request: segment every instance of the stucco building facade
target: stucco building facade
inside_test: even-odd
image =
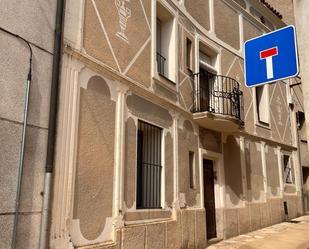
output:
[[[0,4],[0,53],[1,57],[0,68],[0,84],[1,88],[0,95],[0,249],[7,249],[15,247],[19,249],[38,248],[39,244],[45,172],[49,113],[50,92],[52,72],[56,5],[56,1],[9,1],[3,0]],[[32,50],[32,75],[31,79],[25,145],[22,147],[23,127],[28,75],[30,66],[29,60],[31,52],[29,46]],[[21,151],[24,146],[23,172],[20,174]]]
[[[288,219],[302,214],[300,159],[296,134],[297,124],[289,84],[296,83],[296,78],[257,88],[246,88],[244,84],[243,51],[243,42],[254,37],[286,25],[278,16],[263,4],[256,1],[228,1],[220,0],[198,1],[147,0],[133,1],[86,1],[67,1],[61,91],[50,240],[50,248],[205,248],[208,242],[227,238],[281,222],[287,218],[284,209],[285,203],[288,210]]]
[[[54,52],[56,1],[30,2],[3,1],[0,26],[27,39],[33,50],[33,80],[31,88],[24,166],[21,189],[21,201],[18,211],[17,248],[88,249],[190,248],[201,249],[214,242],[278,223],[303,214],[309,206],[302,196],[306,183],[309,190],[309,161],[306,138],[302,93],[299,77],[256,88],[247,88],[244,83],[243,43],[247,40],[294,22],[293,16],[286,16],[294,9],[288,0],[281,6],[278,1],[269,1],[280,13],[270,9],[265,1],[241,0],[66,0],[57,128],[53,169],[46,174],[46,153],[49,141],[50,99]],[[27,69],[28,51],[24,45],[7,33],[1,33],[2,58],[11,58],[2,61],[0,105],[0,248],[11,248],[13,233],[20,147],[22,132],[23,108],[25,89],[23,84]]]

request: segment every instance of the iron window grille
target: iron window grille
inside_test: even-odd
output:
[[[162,164],[161,166],[162,156],[161,152],[162,146],[162,129],[148,123],[139,120],[138,122],[137,157],[137,170],[136,205],[136,209],[150,209],[161,208],[161,184]]]

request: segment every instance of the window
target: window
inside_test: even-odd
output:
[[[192,42],[188,37],[186,40],[186,63],[187,69],[190,69],[188,70],[193,71],[193,60],[192,62],[193,58],[192,54],[193,52],[192,46]]]
[[[304,112],[300,111],[297,111],[296,114],[297,125],[299,130],[300,130],[300,137],[302,141],[307,141],[306,125],[305,120],[305,116]]]
[[[269,101],[268,86],[264,85],[266,86],[259,86],[255,88],[256,90],[256,107],[258,122],[262,123],[260,124],[268,125],[269,123]]]
[[[160,75],[174,82],[176,81],[176,49],[175,51],[176,45],[176,25],[174,21],[174,16],[161,4],[157,1],[157,8],[156,31],[156,51],[157,71]]]
[[[161,157],[161,149],[162,129],[142,121],[138,121],[137,156],[137,181],[136,194],[137,198],[136,203],[136,209],[142,209],[161,208],[161,176],[162,172]]]
[[[191,189],[195,189],[196,188],[195,179],[195,166],[194,168],[195,162],[194,157],[194,153],[193,151],[189,151],[189,169],[190,173],[189,171],[190,181],[190,187]]]
[[[293,179],[291,165],[290,159],[291,160],[289,155],[283,155],[283,159],[284,173],[284,181],[285,183],[289,183],[289,184],[293,183]]]

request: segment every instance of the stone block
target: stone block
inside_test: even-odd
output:
[[[0,248],[7,249],[11,247],[12,234],[13,230],[14,216],[12,215],[1,215],[0,218]]]
[[[177,213],[177,219],[176,221],[168,222],[167,225],[167,249],[176,249],[181,248],[182,242],[182,229],[181,214],[179,213]]]
[[[251,231],[250,222],[250,220],[249,207],[247,207],[239,209],[238,213],[239,221],[239,233],[242,234],[247,233]]]
[[[147,240],[146,245],[147,243],[147,248],[156,249],[163,249],[165,248],[166,232],[166,223],[164,222],[165,223],[160,223],[152,225],[147,226]]]
[[[41,218],[41,214],[39,213],[37,214],[23,215],[19,215],[18,221],[17,232],[17,241],[16,248],[21,249],[38,248],[40,233]]]
[[[0,2],[2,6],[0,9],[0,20],[2,27],[16,33],[50,52],[53,52],[54,38],[55,21],[56,11],[56,2],[52,0],[42,1],[28,1],[8,0],[4,0]]]
[[[21,189],[20,211],[28,212],[31,211],[41,211],[42,201],[41,193],[44,188],[45,162],[46,157],[47,135],[47,131],[43,129],[39,129],[31,127],[27,127],[27,133],[25,147],[25,152],[23,173]],[[15,202],[18,174],[19,158],[20,154],[21,132],[22,127],[21,125],[5,121],[0,121],[0,172],[0,203],[1,201],[0,212],[11,212],[15,210]]]
[[[281,214],[281,199],[272,199],[268,200],[270,206],[270,210],[271,224],[276,224],[281,222],[282,221]]]
[[[224,238],[224,218],[225,212],[223,208],[219,208],[217,209],[216,210],[216,224],[217,238],[222,239]]]
[[[238,209],[226,209],[225,212],[226,227],[225,232],[225,238],[228,238],[233,237],[238,235]]]
[[[24,169],[23,171],[21,196],[20,211],[27,212],[33,211],[40,212],[42,208],[43,197],[41,194],[44,190],[45,164],[46,160],[47,142],[47,136],[48,138],[47,130],[34,128],[28,128],[27,133],[25,153]]]
[[[206,231],[206,217],[205,210],[197,210],[196,213],[196,230],[195,228],[196,234],[195,239],[196,239],[195,243],[196,245],[196,249],[202,249],[206,248],[207,243],[206,236],[207,238]]]
[[[19,161],[20,147],[22,126],[8,121],[0,120],[0,166],[0,204],[0,212],[13,212],[15,209],[15,202],[17,183],[17,176]]]
[[[146,227],[144,226],[135,226],[137,227],[132,227],[123,229],[123,239],[122,237],[123,243],[123,248],[128,249],[144,249],[145,247],[146,231]]]
[[[0,56],[7,59],[0,62],[0,75],[3,75],[0,79],[0,85],[4,87],[1,94],[0,92],[0,117],[10,120],[21,122],[23,121],[24,104],[26,91],[26,84],[28,69],[29,52],[26,46],[19,41],[11,37],[4,36],[1,45],[2,49],[0,52]],[[46,128],[48,127],[50,96],[50,90],[52,70],[52,55],[33,47],[32,80],[30,91],[28,123],[34,125]]]
[[[253,231],[257,230],[261,228],[261,217],[260,208],[260,204],[251,204],[249,205],[250,211],[251,226],[251,230]]]
[[[193,249],[194,249],[195,245],[195,210],[186,210],[181,212],[182,216],[182,233],[183,235],[182,248]]]
[[[271,221],[268,205],[267,203],[264,203],[262,204],[261,205],[260,211],[261,215],[261,226],[263,227],[267,227],[271,225]]]

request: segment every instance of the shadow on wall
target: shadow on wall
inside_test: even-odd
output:
[[[261,199],[263,190],[263,174],[262,165],[261,152],[259,151],[255,142],[246,142],[245,145],[245,153],[246,171],[247,187],[246,185],[248,192],[248,201],[253,201],[253,200],[257,201]]]
[[[242,186],[241,168],[240,151],[240,147],[235,137],[230,134],[227,138],[226,142],[223,146],[224,162],[225,174],[226,196],[229,197],[231,205],[238,205],[243,195]]]

